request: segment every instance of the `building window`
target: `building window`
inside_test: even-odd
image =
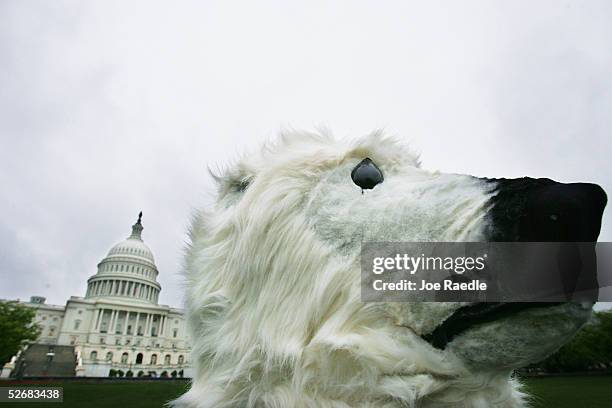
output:
[[[76,320],[74,323],[74,330],[78,330],[81,322],[81,320]]]
[[[47,335],[52,336],[55,334],[55,326],[51,326],[49,329],[49,334]]]
[[[143,359],[143,355],[142,353],[138,353],[136,359],[136,364],[142,364]]]
[[[128,361],[128,353],[126,352],[124,352],[121,357],[121,363],[126,364]]]
[[[169,354],[168,353],[165,357],[164,364],[166,365],[170,365],[171,363],[171,355]]]
[[[174,328],[176,329],[173,329],[173,337],[176,338],[178,334],[178,329]]]
[[[129,325],[127,327],[127,335],[131,335],[132,333],[132,327],[133,326]]]
[[[97,350],[96,352],[95,350],[90,353],[90,360],[92,361],[96,361],[97,359]]]
[[[107,351],[106,357],[106,361],[108,362],[112,361],[113,353],[109,351],[108,353]]]
[[[157,364],[157,356],[156,354],[152,354],[151,356],[150,363],[152,365]]]
[[[100,337],[100,344],[105,344],[105,339],[104,337]]]
[[[184,357],[183,355],[179,355],[178,360],[178,364],[183,364],[184,362]]]

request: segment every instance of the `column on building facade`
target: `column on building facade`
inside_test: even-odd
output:
[[[116,314],[117,310],[113,309],[112,308],[110,322],[108,330],[109,335],[110,334],[114,334],[115,330],[114,331],[114,327],[116,316]]]
[[[122,330],[123,335],[127,335],[127,330],[130,313],[130,312],[126,310],[125,313],[125,319],[123,331]]]
[[[146,321],[145,326],[144,332],[143,334],[144,336],[148,336],[148,330],[150,323],[150,319],[151,315],[147,313]]]
[[[113,314],[113,310],[111,309],[106,309],[109,313],[109,317],[108,322],[106,328],[108,333],[110,325],[112,322]]]
[[[140,316],[140,312],[137,312],[136,316],[136,320],[134,333],[137,335],[138,335],[138,331]]]
[[[95,313],[94,324],[93,332],[98,332],[101,318],[101,313],[103,309],[97,309]]]
[[[99,332],[101,324],[101,322],[103,314],[103,308],[99,308],[101,309],[98,309],[98,318],[96,323],[95,330],[97,332]]]
[[[116,314],[114,323],[113,328],[113,334],[117,333],[116,332],[116,327],[119,322],[120,322],[120,315],[121,311],[120,310],[116,310]]]

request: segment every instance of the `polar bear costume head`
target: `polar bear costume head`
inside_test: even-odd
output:
[[[540,222],[532,220],[521,226],[520,213],[533,210],[511,203],[527,191],[559,184],[547,179],[494,180],[422,170],[416,155],[398,141],[376,133],[355,141],[337,141],[319,134],[295,133],[281,135],[279,142],[265,146],[258,154],[245,157],[217,178],[218,190],[214,207],[195,214],[185,264],[187,283],[187,312],[193,351],[194,378],[190,391],[172,403],[175,407],[204,408],[248,407],[275,408],[300,407],[523,407],[524,396],[511,374],[513,369],[544,358],[570,339],[589,317],[592,306],[569,303],[505,313],[491,323],[467,326],[443,344],[432,345],[427,336],[470,305],[463,303],[363,303],[360,299],[360,245],[366,241],[442,241],[533,240],[528,227]],[[590,226],[581,240],[596,241],[606,197],[599,187],[589,184],[574,185],[572,192],[592,204]],[[351,173],[366,157],[385,176],[365,191],[351,179]],[[539,240],[553,240],[564,232],[542,228],[552,234]]]

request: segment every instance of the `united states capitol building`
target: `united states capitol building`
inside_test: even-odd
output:
[[[98,263],[96,273],[88,279],[85,297],[71,296],[64,306],[47,304],[44,297],[35,296],[23,304],[36,310],[36,322],[41,330],[38,340],[5,364],[2,373],[2,377],[55,376],[71,376],[106,377],[110,375],[130,376],[175,377],[192,377],[188,360],[190,348],[182,310],[158,304],[161,287],[157,280],[159,274],[152,251],[142,240],[142,212],[128,237],[111,248],[106,257]]]

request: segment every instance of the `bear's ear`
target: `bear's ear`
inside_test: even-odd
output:
[[[253,176],[240,168],[235,171],[226,171],[222,173],[215,171],[208,166],[208,171],[215,182],[217,186],[218,200],[222,200],[229,197],[233,197],[233,202],[240,195],[246,191],[253,180]]]

